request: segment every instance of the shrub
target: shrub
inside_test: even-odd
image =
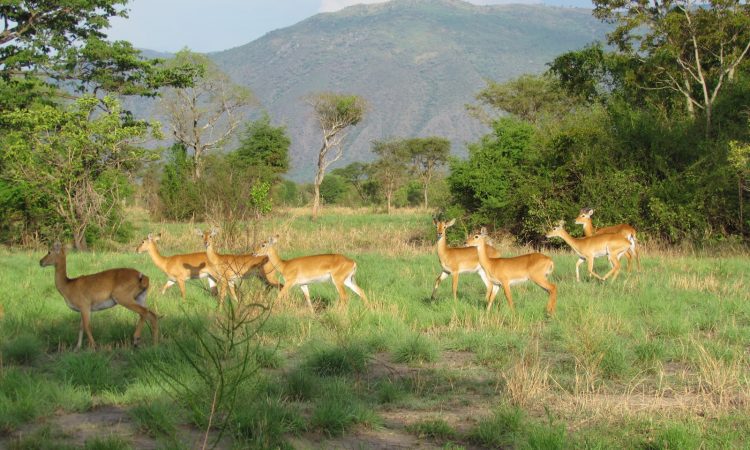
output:
[[[1,352],[4,358],[9,361],[21,364],[30,364],[37,360],[44,352],[44,345],[38,337],[32,334],[24,333],[9,341],[2,345]]]
[[[393,357],[395,362],[406,363],[414,363],[433,362],[437,360],[438,356],[438,352],[433,343],[421,335],[417,334],[405,342],[395,350]]]

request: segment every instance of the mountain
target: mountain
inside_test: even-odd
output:
[[[386,3],[353,6],[334,13],[319,14],[290,27],[274,31],[246,45],[208,55],[238,83],[250,87],[276,123],[285,123],[292,138],[290,177],[297,180],[311,180],[321,138],[305,96],[322,90],[361,95],[369,102],[369,110],[364,121],[353,128],[345,142],[345,158],[338,166],[357,160],[370,160],[370,141],[392,137],[442,136],[452,140],[454,154],[466,154],[465,143],[473,141],[488,131],[477,120],[468,116],[465,107],[484,86],[486,79],[504,81],[525,73],[541,73],[555,56],[604,37],[608,27],[592,17],[591,10],[525,5],[479,6],[457,0],[393,0]]]

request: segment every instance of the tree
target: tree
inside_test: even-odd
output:
[[[388,214],[391,214],[392,201],[394,193],[403,185],[407,177],[407,168],[410,157],[409,148],[404,140],[393,140],[389,141],[377,141],[373,142],[373,152],[380,157],[370,165],[370,171],[372,176],[380,185],[386,198],[387,210]]]
[[[206,153],[219,147],[231,137],[242,122],[242,110],[254,103],[254,98],[248,89],[235,84],[206,56],[184,49],[177,53],[174,58],[164,63],[167,68],[193,67],[193,77],[186,87],[167,88],[163,94],[160,104],[167,118],[174,139],[192,152],[195,179],[200,179],[203,171],[203,158]]]
[[[251,173],[254,178],[268,182],[277,182],[281,174],[287,172],[289,165],[288,152],[291,142],[284,127],[275,127],[271,125],[269,114],[265,114],[260,119],[248,123],[240,139],[239,147],[233,152],[228,155],[231,163],[236,167]]]
[[[615,23],[616,28],[609,36],[609,42],[617,46],[620,51],[645,61],[647,69],[651,71],[658,80],[657,85],[647,87],[671,90],[684,98],[687,111],[692,117],[698,108],[705,116],[706,133],[710,132],[714,105],[727,82],[732,80],[737,70],[750,51],[750,8],[745,0],[711,0],[699,3],[692,0],[678,0],[626,2],[622,0],[594,0],[594,15],[602,20]]]
[[[368,174],[368,164],[355,161],[342,168],[335,169],[330,173],[340,177],[355,188],[362,201],[368,200],[367,183],[369,179]]]
[[[322,134],[322,144],[318,154],[317,169],[316,176],[314,180],[314,194],[312,212],[312,219],[316,220],[320,207],[320,186],[323,181],[327,168],[343,156],[342,142],[349,128],[356,125],[363,119],[366,109],[365,100],[355,95],[348,95],[326,92],[313,95],[307,99],[312,108]]]
[[[537,122],[546,114],[559,115],[570,109],[571,105],[568,99],[558,87],[555,78],[545,75],[522,75],[521,77],[502,83],[489,80],[487,86],[478,93],[476,97],[481,103],[500,111],[504,111],[513,114],[526,121]],[[486,122],[491,123],[493,118],[477,105],[466,106],[473,115]]]
[[[103,100],[109,112],[97,115],[94,119],[88,119],[101,100],[91,97],[83,97],[65,110],[46,105],[33,108],[0,114],[0,120],[9,130],[5,136],[5,150],[3,158],[6,174],[11,181],[29,186],[29,192],[46,197],[66,230],[72,234],[75,248],[87,249],[87,233],[94,227],[102,228],[113,225],[110,221],[120,219],[121,195],[128,186],[126,177],[134,172],[145,158],[145,151],[132,145],[134,141],[147,138],[150,125],[139,121],[122,122],[117,101],[109,97]]]
[[[423,189],[424,208],[428,208],[428,187],[434,175],[441,167],[445,165],[449,157],[451,144],[447,139],[436,137],[429,137],[427,138],[415,138],[411,139],[406,142],[411,157],[412,171],[420,178]]]
[[[114,16],[126,17],[125,5],[128,0],[11,0],[0,3],[0,20],[5,24],[0,34],[0,74],[6,79],[32,67],[56,65],[68,55],[75,42],[85,41],[90,38],[105,38],[104,30],[109,26],[109,19]]]

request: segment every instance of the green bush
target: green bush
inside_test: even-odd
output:
[[[9,341],[3,344],[0,351],[4,358],[11,362],[22,364],[30,364],[37,360],[45,351],[44,345],[36,335],[24,333]]]
[[[393,358],[395,362],[404,363],[414,363],[433,362],[437,360],[438,356],[438,351],[433,343],[420,334],[416,334],[404,342],[394,351]]]
[[[370,357],[363,347],[359,345],[350,345],[346,346],[330,348],[316,351],[307,359],[307,365],[316,374],[322,376],[333,376],[350,375],[364,372],[367,368]]]

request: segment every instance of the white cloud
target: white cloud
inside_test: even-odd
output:
[[[352,5],[363,4],[383,3],[391,0],[321,0],[319,12],[335,12]],[[526,4],[531,3],[544,3],[544,0],[464,0],[477,5],[510,4],[517,4],[522,3]],[[574,3],[589,0],[571,0],[571,3]],[[549,3],[556,3],[554,0]]]
[[[320,12],[334,12],[343,9],[343,8],[357,4],[364,4],[383,3],[390,0],[321,0]]]

